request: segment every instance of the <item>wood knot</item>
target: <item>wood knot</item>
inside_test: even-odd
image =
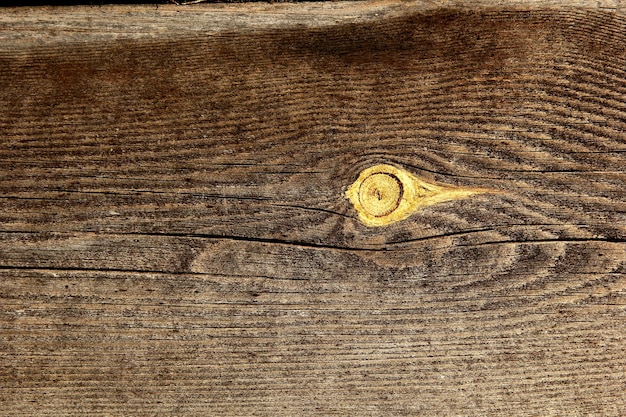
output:
[[[389,173],[379,172],[370,175],[361,182],[359,189],[359,201],[364,210],[369,214],[375,217],[380,217],[387,216],[399,207],[403,194],[403,187],[402,182],[394,175]]]
[[[474,194],[488,192],[488,190],[473,188],[458,187],[425,181],[406,171],[390,165],[380,164],[363,170],[357,179],[347,190],[345,195],[355,207],[362,222],[368,226],[384,226],[405,219],[423,207],[446,201],[464,198]]]

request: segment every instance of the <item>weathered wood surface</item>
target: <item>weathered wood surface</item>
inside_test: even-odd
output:
[[[617,2],[601,2],[450,2],[207,6],[198,8],[142,7],[1,10],[0,19],[0,416],[62,415],[350,415],[626,416],[626,19]],[[408,218],[381,228],[363,225],[344,193],[364,169],[377,164],[391,164],[429,182],[498,191],[425,207]]]

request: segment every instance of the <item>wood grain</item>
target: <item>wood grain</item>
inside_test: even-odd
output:
[[[380,416],[619,416],[626,414],[626,18],[619,2],[434,2],[416,4],[395,2],[262,5],[9,9],[0,14],[0,416],[156,415],[293,416],[311,415]],[[430,182],[459,188],[497,190],[425,207],[404,220],[382,227],[365,226],[344,194],[362,170],[385,163]]]

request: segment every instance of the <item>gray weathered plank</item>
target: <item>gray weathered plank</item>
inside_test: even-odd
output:
[[[363,3],[216,5],[188,8],[172,6],[10,9],[0,11],[0,415],[615,415],[626,415],[626,65],[626,18],[618,2],[483,2]],[[363,225],[344,193],[364,168],[388,163],[430,182],[492,191],[426,207],[406,219],[381,228]]]

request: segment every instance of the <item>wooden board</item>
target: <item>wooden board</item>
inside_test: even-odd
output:
[[[626,17],[618,2],[479,2],[435,1],[272,5],[150,6],[10,9],[0,10],[0,411],[2,416],[194,416],[475,416],[626,416]],[[453,188],[491,191],[429,205],[389,225],[365,225],[345,193],[362,171],[382,163],[430,183]]]

